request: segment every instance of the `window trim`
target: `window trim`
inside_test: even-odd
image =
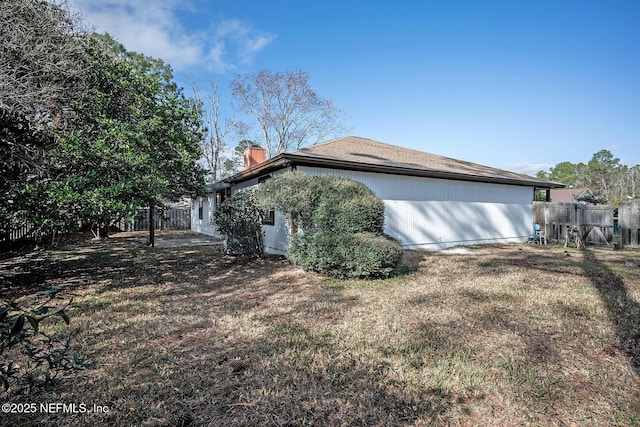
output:
[[[217,209],[227,198],[228,196],[226,189],[220,189],[222,190],[217,190],[215,193],[215,203]]]
[[[268,225],[272,226],[275,225],[275,210],[273,209],[269,209],[271,210],[266,211],[262,223],[262,225]],[[258,185],[259,185],[271,178],[271,175],[267,175],[258,179]]]

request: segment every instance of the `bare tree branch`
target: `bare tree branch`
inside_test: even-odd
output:
[[[203,139],[199,144],[209,172],[208,177],[211,181],[216,181],[221,178],[224,163],[226,159],[225,152],[228,148],[226,140],[231,132],[238,130],[242,125],[234,119],[229,119],[223,125],[220,115],[220,100],[218,96],[218,89],[216,83],[211,82],[211,92],[207,94],[202,93],[196,83],[192,84],[195,99],[202,109],[204,130],[203,135]]]
[[[72,105],[84,95],[88,89],[89,76],[82,64],[83,48],[81,40],[85,33],[78,15],[71,11],[65,2],[52,3],[39,0],[1,0],[0,5],[0,125],[0,146],[4,152],[0,156],[0,167],[3,181],[29,171],[35,171],[42,165],[39,161],[41,149],[53,141],[52,130],[64,128],[68,119],[73,113]]]
[[[255,119],[261,134],[262,144],[267,151],[268,157],[272,157],[282,152],[316,143],[331,135],[337,136],[346,131],[341,121],[342,113],[332,102],[321,97],[309,86],[309,76],[307,72],[299,70],[273,73],[263,70],[256,73],[236,77],[232,83],[233,96],[238,103],[238,109],[250,115]]]

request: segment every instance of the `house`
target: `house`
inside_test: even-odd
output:
[[[208,224],[215,205],[234,192],[258,184],[276,174],[289,170],[297,170],[315,176],[337,176],[359,181],[368,187],[385,203],[385,233],[401,242],[405,248],[444,248],[449,246],[503,242],[525,242],[532,233],[534,191],[560,188],[564,185],[525,175],[388,144],[369,139],[350,136],[322,143],[266,159],[264,151],[258,148],[249,148],[245,154],[245,170],[208,187],[209,194],[193,204],[192,229],[205,234],[216,234],[215,226]],[[269,253],[286,254],[290,235],[290,225],[286,214],[277,212],[263,225],[265,250]]]
[[[579,203],[585,199],[589,200],[595,197],[594,193],[588,188],[563,188],[557,189],[550,189],[550,201],[558,203]]]

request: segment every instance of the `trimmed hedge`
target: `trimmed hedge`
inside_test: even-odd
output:
[[[306,269],[338,277],[386,277],[398,266],[402,258],[403,250],[399,242],[383,235],[384,221],[384,204],[371,190],[361,183],[349,179],[334,177],[315,177],[296,171],[279,174],[258,187],[258,197],[261,208],[274,208],[290,214],[292,221],[302,231],[294,235],[289,247],[288,256],[291,261]]]
[[[384,203],[364,185],[357,182],[339,178],[329,177],[322,179],[319,199],[312,214],[312,221],[317,229],[339,233],[352,233],[369,232],[381,234],[384,226]]]
[[[289,250],[289,258],[294,262],[299,264],[302,268],[341,278],[370,278],[387,277],[401,262],[403,254],[403,249],[399,242],[383,235],[371,233],[337,233],[321,231],[309,234],[298,234],[293,237]]]

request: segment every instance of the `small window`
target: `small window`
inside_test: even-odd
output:
[[[227,198],[226,191],[224,190],[220,190],[216,191],[216,207],[220,206],[226,199]]]
[[[262,223],[264,225],[274,225],[275,223],[275,213],[274,209],[270,209],[272,210],[269,210],[264,213],[264,217]],[[271,175],[260,178],[259,177],[258,184],[260,184],[266,181],[272,177],[270,176]]]
[[[201,196],[198,200],[198,217],[201,221],[203,218],[203,208],[204,206],[203,199]]]
[[[272,208],[272,210],[266,211],[262,223],[264,225],[274,225],[275,223],[275,212]]]

